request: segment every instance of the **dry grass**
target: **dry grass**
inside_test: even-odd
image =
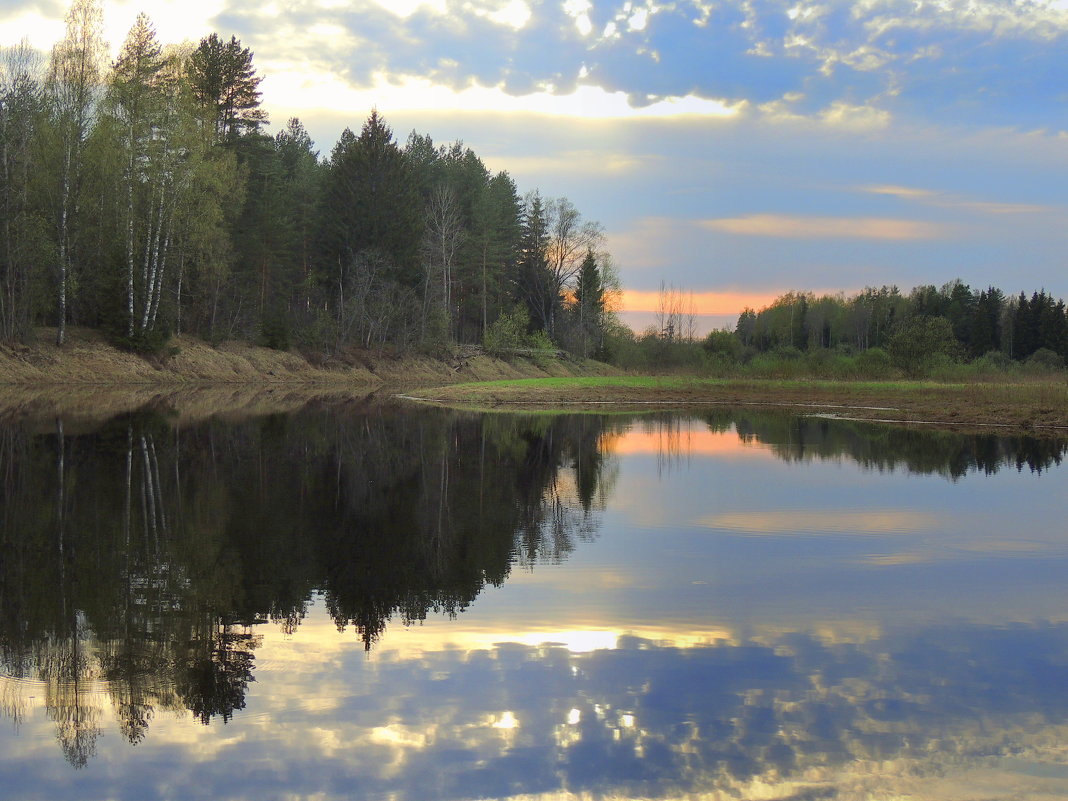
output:
[[[776,406],[811,413],[960,430],[997,428],[1003,431],[1051,436],[1068,436],[1068,384],[1061,378],[1011,383],[955,384],[934,382],[724,379],[702,379],[675,377],[628,376],[624,377],[557,379],[458,384],[413,392],[417,397],[450,405],[507,408],[528,408],[532,405],[561,409],[590,408],[737,406]]]
[[[536,361],[521,359],[510,363],[482,355],[453,355],[442,358],[414,355],[396,356],[360,350],[311,360],[298,353],[278,351],[237,342],[214,346],[190,337],[179,337],[172,341],[178,352],[171,356],[147,357],[115,349],[96,331],[72,328],[62,349],[54,345],[55,329],[38,329],[36,346],[0,345],[0,420],[38,420],[62,417],[67,421],[95,422],[149,405],[165,408],[187,421],[220,414],[241,416],[294,410],[314,400],[352,400],[387,387],[399,389],[464,381],[477,381],[606,373],[610,368],[594,362]]]

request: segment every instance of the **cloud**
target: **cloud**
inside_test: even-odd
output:
[[[493,88],[513,97],[547,94],[566,98],[582,86],[625,97],[631,111],[662,103],[717,104],[780,120],[799,118],[856,131],[877,131],[899,116],[957,124],[968,119],[990,124],[1063,128],[1060,75],[1068,36],[1068,13],[1053,4],[950,0],[938,4],[900,0],[784,4],[767,0],[718,6],[692,0],[662,5],[619,0],[569,0],[563,3],[531,3],[524,0],[440,0],[436,2],[364,0],[341,6],[334,0],[308,0],[293,7],[253,7],[230,0],[215,20],[287,71],[305,65],[318,74],[336,76],[357,90],[371,88],[382,78],[391,85],[420,78],[459,93],[471,87]],[[322,24],[343,26],[345,36],[315,37]]]
[[[1052,206],[1030,203],[1018,203],[999,201],[981,201],[967,198],[956,194],[917,188],[892,185],[870,185],[859,187],[860,191],[871,194],[887,195],[910,201],[916,201],[933,206],[952,209],[960,209],[984,214],[1001,215],[1036,214],[1045,214],[1060,211]]]
[[[771,214],[755,214],[746,216],[708,220],[701,223],[705,228],[737,235],[799,239],[862,239],[904,241],[940,239],[949,236],[952,230],[949,226],[925,221],[867,217],[826,217]]]

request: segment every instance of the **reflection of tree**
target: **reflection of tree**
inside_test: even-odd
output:
[[[0,430],[0,658],[7,674],[50,681],[49,708],[71,761],[82,765],[92,752],[101,712],[89,699],[108,696],[125,739],[141,742],[158,711],[188,709],[201,721],[227,720],[245,705],[257,640],[248,627],[271,619],[290,633],[298,627],[311,597],[320,592],[339,629],[352,628],[370,649],[392,619],[413,624],[434,611],[455,616],[489,584],[501,584],[516,560],[559,559],[596,532],[595,510],[611,487],[598,444],[604,425],[594,418],[484,418],[442,412],[427,414],[359,403],[350,409],[179,429],[159,414],[136,415],[113,422],[98,431],[70,433],[58,422],[53,436]]]
[[[715,431],[728,431],[733,426],[742,440],[768,444],[780,458],[790,461],[849,457],[866,469],[885,471],[903,469],[911,473],[936,474],[955,479],[971,472],[995,473],[1004,468],[1029,469],[1038,473],[1060,464],[1068,449],[1068,441],[1063,438],[1038,438],[992,434],[961,434],[943,431],[911,429],[870,423],[747,411],[743,412],[715,411],[702,414],[699,418]]]
[[[254,661],[253,651],[262,639],[244,631],[236,631],[229,625],[211,622],[195,631],[195,638],[189,645],[185,661],[177,677],[178,691],[187,706],[201,723],[207,724],[216,716],[228,722],[235,710],[244,709],[247,684],[254,680],[252,673]]]
[[[56,725],[56,734],[67,760],[75,767],[84,767],[95,751],[95,744],[100,732],[99,726],[100,710],[93,700],[94,666],[88,647],[88,636],[80,619],[65,638],[53,640],[40,649],[38,675],[45,683],[46,703],[49,715]]]

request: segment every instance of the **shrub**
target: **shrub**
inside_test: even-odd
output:
[[[863,351],[854,358],[856,370],[860,377],[869,378],[876,378],[885,377],[893,371],[893,364],[888,353],[883,348],[873,347]]]
[[[887,344],[887,351],[893,364],[914,378],[926,374],[940,357],[945,357],[951,360],[958,356],[959,344],[955,338],[951,323],[945,317],[914,317],[899,324],[889,338]]]
[[[529,323],[529,316],[526,308],[520,305],[516,305],[509,311],[502,312],[498,317],[486,330],[483,337],[483,346],[488,353],[499,355],[524,347],[526,339],[526,330]]]
[[[1059,369],[1064,367],[1064,362],[1060,355],[1050,349],[1044,347],[1038,349],[1026,359],[1026,364],[1030,367],[1046,370],[1052,370]]]
[[[974,364],[980,371],[985,372],[1007,371],[1012,368],[1013,362],[1006,354],[999,350],[992,350],[975,360]]]
[[[728,363],[740,361],[745,347],[733,331],[726,330],[712,330],[702,342],[702,347],[709,356]]]

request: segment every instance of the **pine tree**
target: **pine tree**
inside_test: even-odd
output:
[[[260,106],[261,93],[257,90],[262,78],[256,75],[252,62],[253,54],[249,48],[243,48],[235,35],[227,42],[223,42],[217,34],[213,33],[202,39],[190,58],[189,77],[194,94],[206,109],[208,122],[214,127],[216,141],[232,143],[243,134],[257,131],[267,120],[267,114]]]

